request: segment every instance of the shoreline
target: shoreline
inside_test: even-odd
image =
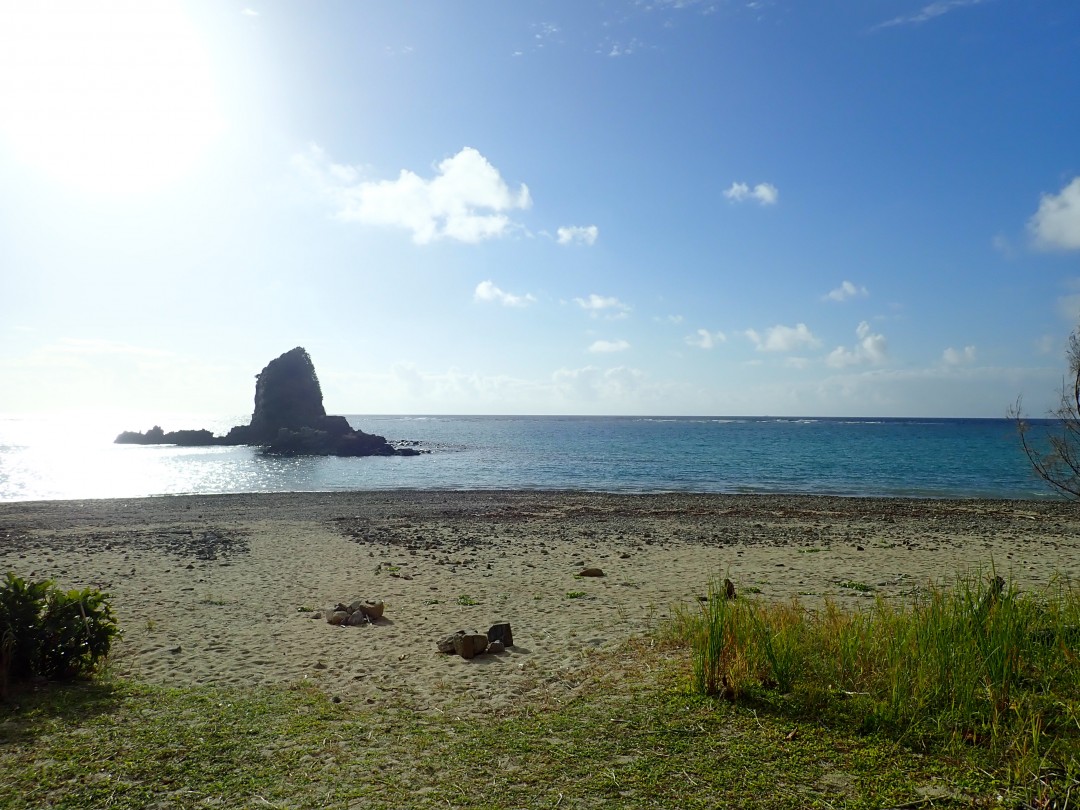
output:
[[[812,495],[610,494],[575,491],[379,490],[356,492],[160,496],[132,499],[0,503],[0,569],[33,579],[51,578],[64,587],[98,587],[108,592],[124,636],[114,649],[112,668],[123,676],[169,685],[315,684],[328,692],[373,703],[395,702],[429,710],[462,697],[497,710],[532,694],[573,689],[569,675],[586,667],[592,654],[650,630],[679,606],[693,609],[712,581],[730,576],[740,594],[819,607],[827,598],[850,607],[870,606],[874,597],[904,601],[929,581],[946,583],[958,575],[994,571],[1024,588],[1042,588],[1056,581],[1080,582],[1080,511],[1071,501],[876,498]],[[466,660],[437,652],[436,640],[459,629],[485,630],[498,620],[512,623],[516,647],[503,654]],[[319,610],[356,599],[384,600],[386,621],[371,627],[338,628],[311,617]],[[584,567],[600,567],[605,577],[578,578]]]

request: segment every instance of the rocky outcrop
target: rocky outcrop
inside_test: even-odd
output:
[[[266,453],[286,455],[384,456],[421,454],[414,446],[395,447],[383,437],[353,429],[344,416],[328,416],[324,409],[321,388],[310,357],[303,347],[296,347],[270,362],[256,377],[254,409],[250,424],[233,427],[225,436],[218,437],[206,430],[185,430],[165,432],[158,425],[144,433],[125,431],[114,442],[124,444],[174,444],[182,446],[241,445],[260,445]]]

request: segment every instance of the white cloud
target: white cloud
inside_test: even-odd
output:
[[[974,361],[976,357],[976,347],[973,345],[969,345],[961,349],[957,349],[950,347],[945,349],[942,356],[942,360],[946,365],[955,366],[970,363]]]
[[[764,337],[755,330],[751,329],[744,331],[745,336],[753,342],[759,351],[790,352],[802,347],[815,347],[820,346],[821,341],[816,337],[812,333],[804,323],[798,323],[794,328],[782,325],[773,326],[766,330]]]
[[[478,302],[493,302],[512,307],[524,307],[536,302],[536,299],[530,294],[521,296],[506,292],[497,287],[492,281],[487,280],[478,284],[474,292],[474,300]]]
[[[594,293],[589,295],[587,299],[579,298],[572,299],[575,303],[595,317],[603,314],[610,318],[625,317],[631,308],[616,298],[601,296]]]
[[[722,331],[712,332],[700,327],[693,335],[686,336],[685,342],[689,345],[706,350],[710,350],[720,343],[726,342],[726,336]]]
[[[1065,250],[1080,250],[1080,175],[1074,179],[1057,194],[1046,194],[1042,196],[1038,210],[1029,221],[1028,226],[1037,247],[1046,250],[1058,249]]]
[[[1080,319],[1080,292],[1067,295],[1059,296],[1056,302],[1057,308],[1059,313],[1063,319],[1071,324],[1076,324]]]
[[[1006,258],[1015,258],[1016,252],[1009,239],[1004,234],[996,234],[991,241],[993,249]]]
[[[877,29],[907,24],[919,24],[939,17],[957,8],[978,5],[986,0],[938,0],[922,7],[919,11],[913,14],[898,16],[874,27]]]
[[[627,350],[631,347],[630,343],[625,340],[620,339],[615,341],[597,340],[589,346],[589,351],[595,353],[613,353]]]
[[[779,194],[777,187],[768,183],[760,183],[751,188],[748,184],[741,182],[733,182],[731,186],[723,193],[725,197],[734,202],[742,202],[748,199],[753,199],[763,206],[777,203]]]
[[[259,16],[259,12],[249,7],[245,7],[241,12],[244,16],[255,17]]]
[[[425,244],[444,238],[471,244],[506,235],[516,226],[506,212],[531,207],[531,198],[527,186],[522,183],[516,191],[509,187],[495,167],[474,148],[466,147],[438,164],[434,178],[426,179],[404,168],[395,180],[366,180],[363,168],[333,163],[321,148],[312,143],[306,152],[293,157],[294,166],[316,182],[319,192],[333,203],[338,219],[376,226],[403,228],[411,231],[414,243]]]
[[[842,301],[858,296],[865,297],[869,295],[867,288],[864,286],[857,286],[848,280],[844,280],[839,287],[832,290],[823,297],[823,300]]]
[[[887,356],[887,341],[883,335],[872,333],[868,322],[862,320],[856,330],[857,344],[851,349],[840,346],[831,352],[826,359],[827,364],[833,367],[839,368],[866,363],[877,364],[883,363]]]
[[[596,243],[598,236],[598,228],[595,224],[588,226],[566,226],[557,228],[557,243],[561,245],[583,244],[590,246]]]
[[[626,42],[613,41],[610,45],[602,45],[598,52],[605,53],[608,57],[615,58],[631,55],[644,47],[643,43],[636,38],[632,38]]]
[[[624,367],[618,367],[604,370],[591,366],[578,369],[560,369],[553,374],[552,378],[556,391],[561,397],[575,401],[607,400],[625,407],[627,402],[636,397],[646,379],[644,373],[636,369]]]

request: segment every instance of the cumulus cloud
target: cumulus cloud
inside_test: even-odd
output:
[[[595,224],[588,226],[566,226],[557,228],[557,243],[561,245],[566,245],[581,244],[591,246],[596,243],[598,236],[598,228]]]
[[[1046,194],[1042,196],[1038,209],[1028,223],[1029,230],[1033,237],[1036,247],[1046,250],[1080,250],[1080,175],[1074,179],[1057,194]]]
[[[804,347],[815,347],[820,346],[821,342],[804,323],[799,323],[794,327],[779,325],[768,328],[763,335],[752,329],[746,330],[744,335],[753,342],[759,351],[782,352],[789,352]]]
[[[872,333],[870,325],[865,321],[861,321],[856,330],[857,344],[851,349],[840,346],[833,350],[826,359],[828,365],[836,368],[840,368],[867,363],[876,364],[884,363],[887,356],[887,342],[885,337],[880,334]]]
[[[585,298],[573,298],[574,303],[595,317],[602,315],[612,318],[625,317],[631,308],[617,298],[601,296],[594,293]]]
[[[734,202],[742,202],[748,200],[754,200],[763,206],[775,204],[778,200],[779,192],[776,186],[768,183],[760,183],[752,187],[742,182],[733,182],[731,186],[723,193],[725,197]]]
[[[314,181],[320,194],[331,202],[339,219],[368,225],[400,228],[411,231],[414,243],[425,244],[445,238],[473,244],[505,235],[516,226],[507,212],[530,208],[531,199],[527,185],[521,184],[515,191],[505,182],[496,168],[475,148],[467,147],[436,165],[434,178],[426,179],[404,168],[394,180],[369,180],[363,168],[334,163],[318,145],[313,144],[304,152],[293,157],[294,167]]]
[[[703,328],[699,328],[695,333],[686,337],[685,342],[689,345],[706,350],[710,350],[720,343],[726,342],[726,336],[722,331],[712,332]]]
[[[595,353],[612,353],[624,351],[630,349],[630,343],[625,340],[621,339],[615,341],[601,340],[597,340],[589,346],[589,351]]]
[[[478,284],[474,292],[474,301],[496,303],[512,307],[524,307],[536,302],[536,298],[529,293],[522,296],[506,292],[497,287],[492,281],[487,280]]]
[[[958,349],[951,347],[945,349],[942,356],[942,361],[947,365],[952,366],[956,366],[973,362],[976,357],[976,347],[973,345],[968,345],[962,349]]]
[[[865,297],[869,295],[867,288],[864,286],[857,286],[848,280],[844,280],[839,287],[832,290],[823,297],[823,300],[828,300],[840,302],[847,300],[854,297]]]

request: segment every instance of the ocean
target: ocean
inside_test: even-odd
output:
[[[380,416],[349,416],[354,427],[395,440],[412,440],[429,453],[416,457],[369,458],[269,457],[247,447],[186,448],[111,444],[120,429],[150,427],[118,418],[54,418],[0,417],[0,501],[112,498],[189,494],[400,489],[524,489],[635,492],[796,493],[867,497],[994,498],[1040,499],[1058,497],[1036,478],[1018,444],[1015,423],[1005,419],[874,419],[730,417],[676,417]],[[172,417],[161,422],[165,429],[207,427],[218,433],[247,418]]]

